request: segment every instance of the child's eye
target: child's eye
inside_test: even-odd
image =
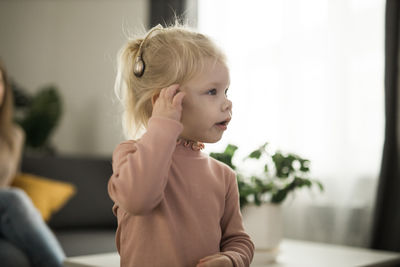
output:
[[[215,88],[210,90],[207,92],[207,94],[212,95],[216,95],[217,91]]]
[[[225,91],[225,94],[227,97],[228,93],[228,87]]]

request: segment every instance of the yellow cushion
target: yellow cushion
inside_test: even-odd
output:
[[[31,198],[33,203],[40,212],[43,218],[46,222],[50,220],[51,215],[61,209],[72,196],[76,193],[76,189],[74,185],[69,183],[58,181],[52,180],[47,178],[25,173],[20,173],[15,177],[13,181],[12,186],[20,188],[25,191],[30,198]]]

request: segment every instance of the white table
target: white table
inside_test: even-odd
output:
[[[265,263],[266,254],[260,251],[256,251],[251,267],[259,267],[263,266],[274,267],[322,267],[378,266],[385,265],[390,266],[395,263],[400,263],[400,253],[381,251],[359,248],[326,244],[320,243],[284,239],[281,244],[278,256],[276,262],[272,263]],[[66,267],[119,267],[119,255],[116,253],[105,253],[85,256],[71,257],[66,259],[65,264]]]

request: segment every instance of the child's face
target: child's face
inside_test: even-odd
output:
[[[198,141],[206,143],[214,143],[220,140],[224,132],[224,128],[216,124],[226,120],[230,120],[232,113],[232,102],[228,99],[226,95],[230,82],[229,72],[227,68],[223,63],[215,62],[210,59],[206,61],[205,71],[201,73],[182,86],[179,90],[186,92],[182,105],[183,107],[181,121],[184,127],[181,137],[186,139]]]

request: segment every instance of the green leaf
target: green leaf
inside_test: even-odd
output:
[[[273,203],[279,203],[284,202],[282,201],[286,198],[287,194],[287,190],[283,189],[278,191],[272,196],[271,201]]]
[[[317,183],[318,186],[321,192],[325,191],[324,190],[324,187],[321,182],[317,181],[314,182]]]
[[[237,146],[230,144],[228,144],[224,152],[224,154],[225,154],[229,155],[233,157],[233,156],[235,152],[238,148]]]
[[[301,159],[300,157],[299,161],[301,165],[300,170],[300,171],[305,172],[309,172],[310,170],[309,165],[310,167],[310,161],[305,159]]]
[[[210,157],[212,157],[226,164],[232,168],[234,170],[236,170],[236,166],[233,165],[232,160],[234,154],[238,147],[234,145],[228,144],[224,152],[222,153],[218,153],[212,152],[210,153]]]
[[[261,152],[260,150],[256,150],[252,152],[251,153],[248,157],[251,158],[259,159],[260,158],[262,153]]]
[[[269,172],[269,168],[268,164],[265,164],[264,167],[264,172],[267,173]]]
[[[261,188],[263,187],[263,182],[260,178],[253,176],[251,179],[253,183],[257,186]]]

